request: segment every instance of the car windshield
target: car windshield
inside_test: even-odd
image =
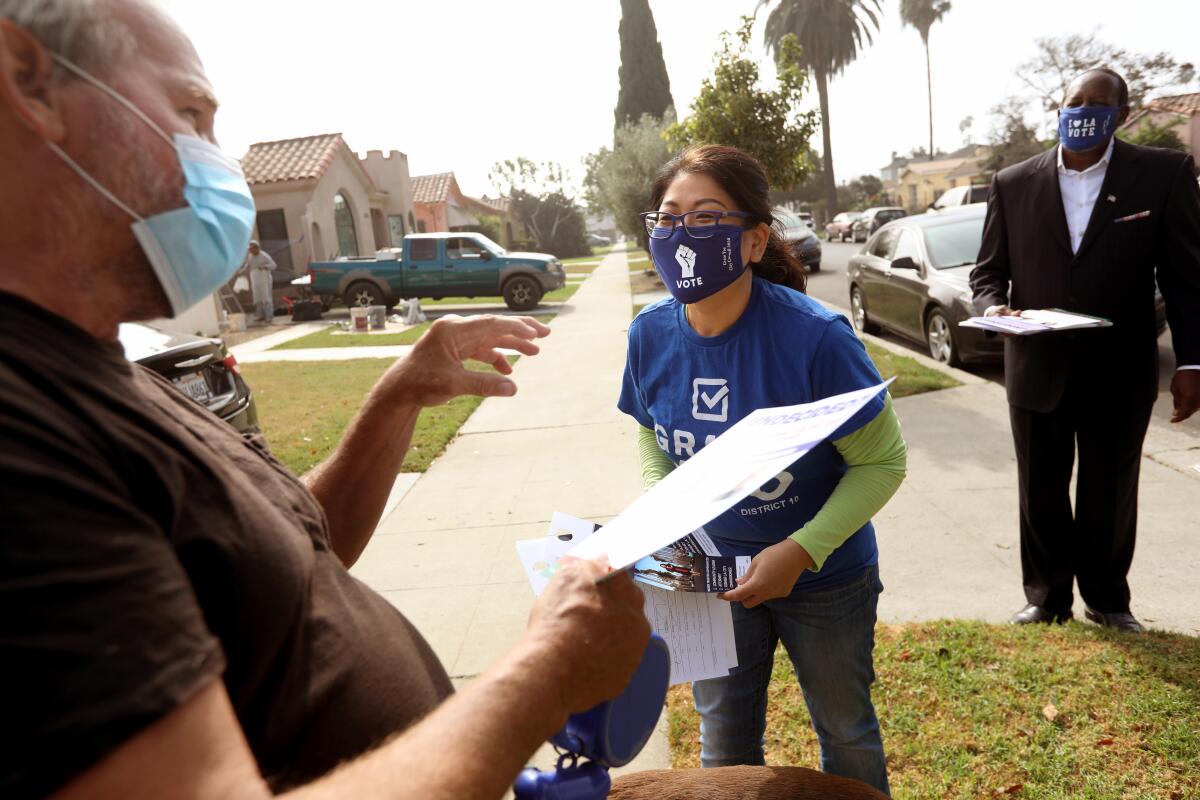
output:
[[[944,269],[976,263],[981,243],[984,220],[984,216],[980,215],[939,225],[927,227],[924,231],[927,247],[932,265],[936,269]]]
[[[482,234],[476,233],[475,236],[480,243],[495,254],[498,255],[504,255],[507,251],[503,247],[486,236]]]

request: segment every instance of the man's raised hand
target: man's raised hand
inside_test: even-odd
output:
[[[414,346],[412,352],[393,366],[387,377],[404,396],[423,406],[437,406],[461,395],[496,396],[513,396],[517,390],[514,382],[506,377],[512,369],[501,349],[513,350],[528,356],[536,355],[540,349],[534,340],[549,335],[551,328],[530,317],[482,315],[470,317],[447,316],[436,320]],[[463,364],[469,360],[478,361],[492,366],[500,374],[470,371]]]

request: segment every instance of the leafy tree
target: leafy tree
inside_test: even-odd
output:
[[[878,31],[881,13],[879,0],[780,0],[768,15],[764,34],[767,45],[779,58],[783,41],[788,34],[794,34],[800,47],[798,66],[813,70],[819,97],[823,144],[823,170],[826,210],[831,214],[838,210],[837,189],[834,175],[828,95],[828,81],[855,59],[863,45],[871,43],[872,29]],[[758,10],[773,0],[759,0]]]
[[[648,209],[651,186],[656,173],[669,160],[670,152],[663,135],[664,122],[646,113],[639,121],[617,128],[612,149],[604,148],[585,157],[586,175],[584,181],[584,197],[590,208],[596,211],[607,211],[612,214],[619,229],[626,234],[635,238],[642,247],[647,246],[647,236],[638,214]],[[665,121],[672,122],[669,115]]]
[[[618,101],[615,110],[614,132],[626,124],[635,123],[646,114],[659,118],[675,112],[661,46],[648,0],[621,0],[622,16],[619,24],[620,56]]]
[[[1173,87],[1186,88],[1195,81],[1196,72],[1193,64],[1178,62],[1166,52],[1146,54],[1133,53],[1102,41],[1093,33],[1073,34],[1059,37],[1035,39],[1036,56],[1017,67],[1017,75],[1038,97],[1047,111],[1059,108],[1070,82],[1081,73],[1095,67],[1106,66],[1120,73],[1128,84],[1130,105],[1135,109],[1143,105],[1151,93],[1168,94],[1165,90]]]
[[[744,16],[737,34],[724,33],[713,76],[705,79],[686,119],[669,127],[665,134],[672,151],[691,145],[706,143],[734,146],[753,155],[763,163],[774,188],[788,189],[803,180],[810,167],[808,142],[816,126],[814,113],[797,111],[807,85],[807,74],[800,64],[801,54],[794,36],[784,36],[778,44],[777,75],[778,87],[772,90],[759,87],[759,64],[746,56],[754,18]]]
[[[1054,144],[1054,141],[1042,141],[1038,139],[1036,128],[1027,121],[1025,114],[1025,102],[1015,97],[993,107],[992,112],[995,122],[990,140],[991,152],[982,165],[988,173],[993,173],[1007,166],[1018,163],[1038,154]]]
[[[875,206],[891,204],[890,199],[883,189],[882,181],[876,175],[861,175],[847,184],[849,199],[848,207],[854,210],[861,210]]]
[[[590,254],[590,249],[585,239],[586,225],[581,210],[569,192],[566,173],[561,166],[552,162],[536,163],[523,157],[494,164],[489,178],[502,195],[509,197],[512,210],[532,234],[539,249],[564,258]]]
[[[936,152],[933,140],[932,98],[929,35],[932,25],[941,19],[950,9],[950,0],[901,0],[900,12],[902,24],[910,26],[918,31],[926,51],[929,128],[929,154]]]
[[[1182,119],[1162,125],[1157,125],[1152,119],[1144,119],[1138,125],[1136,130],[1132,133],[1123,128],[1118,130],[1117,136],[1126,141],[1139,145],[1172,149],[1184,152],[1189,152],[1189,148],[1181,139],[1174,129],[1182,123]]]

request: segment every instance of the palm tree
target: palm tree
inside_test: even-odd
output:
[[[950,9],[950,0],[901,0],[901,15],[902,23],[912,27],[919,32],[926,51],[929,119],[929,161],[934,159],[931,77],[929,49],[929,33],[932,25],[943,17]]]
[[[771,52],[777,55],[781,40],[790,33],[795,35],[802,50],[802,65],[814,73],[819,97],[823,142],[823,173],[827,215],[832,216],[838,209],[832,155],[827,82],[856,58],[864,43],[870,44],[872,33],[879,29],[881,0],[780,0],[767,17],[764,37]],[[759,0],[758,9],[770,4],[772,0]]]

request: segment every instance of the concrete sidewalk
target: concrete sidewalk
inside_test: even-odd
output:
[[[617,514],[642,491],[633,425],[616,410],[632,306],[625,254],[610,254],[556,317],[537,357],[521,359],[515,366],[517,397],[486,399],[460,431],[460,435],[383,520],[353,572],[399,607],[427,638],[458,684],[483,671],[521,638],[534,597],[516,555],[514,541],[544,535],[552,512],[558,510],[602,522]],[[628,770],[669,767],[664,726]],[[552,766],[552,752],[546,747],[534,761],[544,767]]]

